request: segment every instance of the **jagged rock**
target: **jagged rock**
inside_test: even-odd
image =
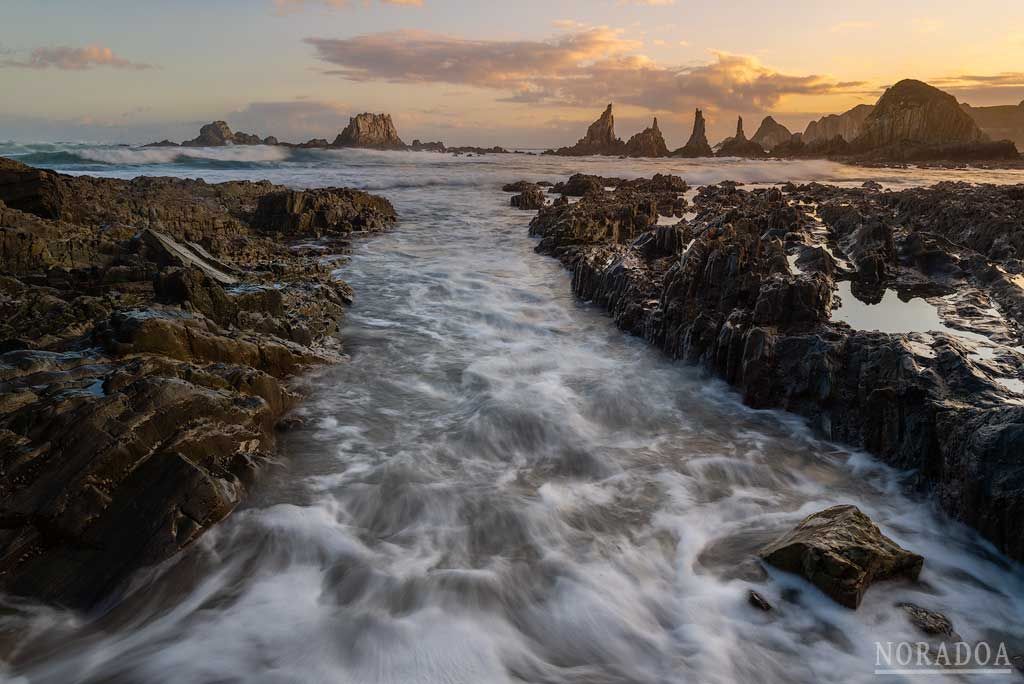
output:
[[[900,161],[939,159],[961,160],[968,159],[1017,158],[1019,154],[1011,141],[991,142],[972,119],[959,105],[953,96],[920,81],[907,79],[887,89],[865,121],[860,134],[850,143],[854,152],[871,158]]]
[[[985,136],[971,118],[961,109],[953,96],[920,81],[906,79],[887,89],[865,121],[860,134],[852,141],[855,149],[866,150],[881,148],[905,142],[939,145],[981,142]]]
[[[865,121],[874,109],[874,105],[867,105],[861,104],[840,115],[828,115],[816,121],[811,121],[803,133],[802,140],[804,144],[808,144],[831,141],[838,137],[847,142],[851,142],[860,135]]]
[[[706,125],[701,109],[695,109],[694,123],[691,135],[686,145],[672,152],[671,156],[687,158],[712,157],[714,154],[706,135]]]
[[[513,192],[518,193],[526,191],[536,187],[540,187],[540,183],[536,183],[529,181],[523,180],[512,183],[509,183],[502,186],[502,191],[507,192]]]
[[[743,123],[742,116],[738,118],[736,135],[723,141],[719,146],[716,156],[723,157],[751,157],[755,158],[767,156],[765,150],[758,144],[746,138],[743,128]]]
[[[422,142],[418,139],[414,139],[409,148],[414,151],[426,151],[443,153],[447,151],[447,150],[443,142],[438,141],[432,142]]]
[[[941,636],[959,638],[955,631],[951,622],[948,618],[940,613],[932,611],[912,603],[901,603],[897,606],[905,611],[911,623],[925,634],[935,636]]]
[[[404,149],[406,146],[399,136],[390,115],[384,114],[363,113],[351,118],[349,124],[335,139],[332,146],[337,147],[356,147],[380,149]]]
[[[262,140],[262,144],[270,146],[275,146],[280,144],[277,137],[271,135],[266,137]]]
[[[859,606],[868,587],[875,582],[898,577],[916,580],[923,565],[923,558],[902,548],[886,536],[857,507],[848,505],[833,507],[807,517],[793,530],[761,550],[760,555],[767,562],[783,570],[801,575],[843,606],[854,609]]]
[[[144,147],[179,147],[179,144],[166,139],[160,141],[146,144]]]
[[[655,116],[652,126],[632,136],[626,144],[625,149],[625,155],[632,157],[661,157],[668,156],[669,152]]]
[[[769,612],[773,610],[772,605],[757,592],[753,590],[749,590],[748,595],[748,603],[753,607],[764,612]]]
[[[948,184],[896,192],[873,187],[845,188],[813,184],[747,192],[731,182],[702,187],[695,198],[695,218],[675,226],[656,226],[657,214],[675,213],[680,184],[642,179],[617,181],[579,176],[580,200],[572,205],[558,200],[530,221],[530,234],[540,238],[536,251],[558,257],[572,272],[572,290],[582,299],[604,307],[622,329],[642,337],[675,358],[698,363],[736,387],[747,404],[759,408],[783,408],[803,416],[826,438],[866,449],[894,467],[917,472],[914,487],[932,492],[944,511],[974,527],[1014,559],[1024,558],[1024,542],[1015,528],[1024,511],[1024,462],[1015,444],[1024,438],[1024,408],[1018,395],[992,378],[1023,378],[1019,357],[1008,348],[986,361],[978,361],[966,343],[940,333],[908,341],[907,336],[855,330],[830,318],[837,278],[852,279],[852,293],[862,299],[888,287],[897,289],[900,298],[956,292],[961,301],[948,324],[986,335],[1003,345],[1020,345],[1024,315],[1024,232],[1024,196],[1019,187]],[[821,244],[821,220],[832,248]],[[832,256],[831,249],[851,253]]]
[[[252,221],[253,226],[264,231],[289,235],[311,235],[340,234],[345,235],[355,232],[369,232],[383,230],[394,222],[396,217],[393,207],[386,199],[356,190],[336,188],[323,188],[300,191],[290,190],[267,193],[259,198]]]
[[[612,104],[608,104],[601,116],[589,126],[586,135],[573,146],[560,148],[550,153],[565,156],[610,155],[619,155],[625,153],[625,144],[615,136],[614,125],[614,117],[612,111]]]
[[[751,140],[759,145],[764,149],[770,151],[777,146],[781,144],[792,140],[793,134],[784,126],[775,121],[771,116],[766,116]]]
[[[211,185],[199,180],[147,177],[129,181],[54,174],[0,158],[0,340],[0,591],[86,610],[115,590],[139,567],[163,561],[199,537],[237,505],[258,466],[272,455],[275,422],[297,402],[282,380],[309,365],[338,359],[336,333],[350,289],[336,280],[318,253],[310,255],[268,238],[308,229],[335,235],[385,227],[395,220],[388,202],[357,191],[323,189],[296,198],[293,191],[268,183],[234,182]],[[274,196],[259,212],[262,197]]]
[[[220,146],[224,146],[234,144],[234,135],[227,123],[223,121],[216,121],[201,127],[199,135],[195,138],[191,140],[183,142],[181,146],[188,146],[192,147],[203,146],[209,147]]]
[[[518,194],[510,198],[510,203],[513,207],[524,210],[536,210],[542,208],[545,204],[545,200],[546,196],[543,190],[538,186],[534,186],[523,190]]]

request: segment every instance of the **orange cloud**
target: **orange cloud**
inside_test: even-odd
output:
[[[33,49],[26,59],[7,59],[0,62],[1,67],[42,69],[53,68],[64,70],[83,70],[99,67],[140,70],[154,68],[148,64],[133,62],[118,56],[110,48],[99,45],[89,45],[84,47],[76,48],[63,46],[57,47],[41,47]]]
[[[694,106],[736,110],[767,110],[787,95],[821,95],[845,92],[861,83],[837,82],[818,75],[790,75],[775,71],[751,57],[717,52],[708,64],[680,67],[664,66],[636,52],[642,44],[624,37],[621,31],[600,27],[561,34],[547,41],[515,41],[471,40],[420,31],[402,31],[358,36],[345,39],[309,38],[320,59],[334,67],[327,72],[358,82],[377,81],[397,83],[444,82],[506,92],[505,101],[590,106],[613,100],[654,110],[681,110]]]

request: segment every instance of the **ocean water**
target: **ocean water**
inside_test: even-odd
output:
[[[0,154],[68,172],[122,177],[149,174],[225,179],[267,179],[298,187],[345,185],[380,192],[394,203],[402,219],[393,232],[360,242],[339,272],[358,292],[343,331],[349,362],[301,377],[305,427],[281,436],[279,463],[267,470],[246,504],[182,555],[136,576],[125,599],[111,609],[83,616],[3,598],[0,615],[0,680],[22,683],[465,683],[873,682],[920,681],[920,677],[876,676],[876,643],[921,640],[896,604],[905,600],[946,613],[965,641],[1005,642],[1010,653],[1024,653],[1024,573],[971,531],[903,492],[904,477],[862,453],[819,440],[793,415],[743,408],[730,388],[616,330],[598,309],[573,299],[567,274],[556,260],[536,255],[526,229],[531,213],[511,209],[501,184],[522,179],[557,181],[576,171],[631,177],[671,171],[696,185],[728,179],[758,184],[813,180],[854,185],[872,179],[896,188],[951,179],[1024,183],[1021,172],[866,170],[817,161],[559,159],[526,155],[455,157],[435,154],[288,150],[264,147],[184,150],[60,145],[0,145]],[[773,571],[763,583],[738,572],[750,553],[812,512],[841,502],[859,505],[896,541],[926,557],[921,581],[875,584],[857,612],[842,608],[796,577]],[[755,610],[746,601],[752,587],[776,606],[770,614]],[[961,681],[1016,681],[1008,675],[965,678]]]

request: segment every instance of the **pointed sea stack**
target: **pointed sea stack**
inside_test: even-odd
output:
[[[784,126],[776,121],[770,116],[766,116],[751,140],[756,143],[766,150],[771,150],[781,144],[788,142],[792,140],[793,134]]]
[[[696,108],[695,112],[693,129],[690,137],[686,145],[672,152],[670,156],[688,158],[711,157],[715,155],[712,149],[708,142],[706,134],[706,124],[701,110]]]
[[[663,157],[668,156],[669,152],[655,116],[652,126],[632,136],[626,144],[626,155],[632,157]]]
[[[763,148],[755,142],[748,140],[745,135],[743,128],[743,121],[742,116],[738,117],[736,136],[723,141],[720,146],[716,156],[723,157],[746,157],[755,158],[767,156]]]
[[[624,142],[615,136],[614,127],[614,119],[612,111],[612,104],[608,104],[601,116],[589,126],[586,135],[573,146],[560,148],[548,153],[564,156],[611,155],[617,155],[624,154],[626,146]]]
[[[407,147],[398,135],[397,131],[390,115],[382,113],[380,114],[364,113],[351,118],[347,127],[337,136],[332,145],[334,147],[350,147],[380,149],[403,149]]]

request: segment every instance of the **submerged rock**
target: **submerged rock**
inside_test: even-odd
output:
[[[801,575],[843,606],[854,609],[859,606],[868,587],[878,581],[900,577],[916,580],[923,566],[923,558],[902,548],[886,536],[856,507],[847,505],[834,507],[807,517],[795,529],[764,548],[759,554],[765,561],[783,570]]]
[[[905,611],[910,622],[925,634],[935,636],[959,638],[955,631],[951,622],[948,618],[940,613],[932,611],[912,603],[901,603],[896,606]]]

